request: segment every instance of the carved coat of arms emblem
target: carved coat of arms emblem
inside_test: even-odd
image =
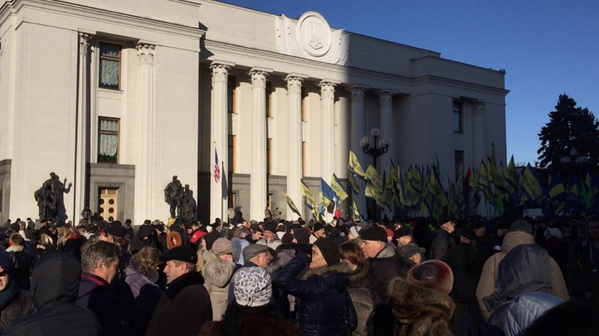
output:
[[[322,36],[322,26],[316,23],[312,22],[311,21],[308,25],[308,45],[314,49],[317,50],[323,47]]]

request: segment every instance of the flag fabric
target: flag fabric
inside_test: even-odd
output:
[[[360,190],[360,186],[355,174],[353,172],[349,171],[348,178],[352,189],[352,193],[355,195],[359,194],[361,189]]]
[[[536,177],[532,172],[530,164],[528,164],[521,178],[521,184],[524,195],[529,201],[536,202],[538,203],[542,199],[543,195],[543,190]]]
[[[378,191],[382,191],[382,186],[383,182],[381,177],[380,175],[375,168],[371,165],[369,165],[364,176],[365,176],[366,181],[374,186]]]
[[[352,214],[354,218],[354,220],[362,220],[362,216],[359,211],[358,206],[357,208],[356,204],[354,199],[352,202]]]
[[[302,195],[303,195],[305,199],[304,203],[306,207],[312,211],[316,211],[317,206],[316,201],[312,192],[308,186],[307,186],[303,180],[302,179],[300,187],[301,186]]]
[[[218,158],[218,154],[216,148],[215,149],[215,156],[214,171],[213,173],[215,182],[218,183],[219,183],[221,175],[220,167]]]
[[[504,177],[505,186],[511,196],[517,192],[518,183],[516,169],[513,155],[512,155],[505,172]]]
[[[350,149],[349,156],[349,164],[348,169],[359,177],[364,179],[365,174],[355,154]]]
[[[293,201],[286,192],[284,194],[287,201],[287,203],[291,210],[296,214],[301,217],[301,214],[299,210],[296,206]]]
[[[348,196],[347,192],[345,190],[342,185],[340,181],[334,173],[331,179],[331,185],[330,185],[336,195],[338,200],[341,201],[345,200]]]
[[[325,204],[324,205],[325,209],[329,209],[329,206],[334,203],[336,196],[336,195],[332,188],[321,178],[321,202]]]

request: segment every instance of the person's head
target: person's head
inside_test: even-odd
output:
[[[127,229],[123,226],[119,225],[112,225],[104,229],[99,237],[100,240],[109,242],[117,244],[122,246]]]
[[[262,239],[263,233],[261,229],[256,225],[256,228],[254,229],[252,229],[252,240],[256,241]]]
[[[376,257],[387,245],[387,233],[384,229],[377,225],[370,226],[372,227],[364,229],[360,232],[360,237],[362,241],[361,248],[366,256],[370,258]]]
[[[260,267],[242,267],[233,275],[235,302],[241,306],[250,307],[259,307],[269,304],[272,296],[272,284],[271,277],[265,269]]]
[[[198,260],[197,253],[191,247],[183,246],[177,246],[165,252],[160,258],[160,260],[166,262],[166,264],[163,272],[166,274],[167,279],[167,283],[170,283],[183,275],[196,270],[196,264]]]
[[[348,263],[353,270],[363,263],[364,259],[364,255],[362,251],[358,245],[352,242],[345,242],[340,245],[339,249],[340,257],[341,261]]]
[[[233,247],[232,242],[225,238],[219,238],[213,243],[212,247],[212,251],[216,256],[222,260],[232,260],[233,252]]]
[[[293,243],[294,238],[292,233],[285,233],[281,239],[281,242],[284,244]]]
[[[426,252],[426,249],[418,247],[417,245],[412,244],[403,245],[400,252],[402,256],[410,260],[416,264],[420,264],[422,261],[422,254]]]
[[[131,259],[137,266],[139,272],[145,275],[151,272],[155,272],[158,268],[161,263],[160,259],[161,253],[158,249],[151,247],[143,247],[140,251],[133,255]]]
[[[587,226],[588,237],[592,240],[599,240],[599,216],[595,215],[587,218],[586,222]]]
[[[456,220],[450,217],[442,216],[441,216],[439,220],[440,227],[444,230],[451,234],[455,231],[456,224]]]
[[[13,233],[9,238],[9,244],[12,246],[24,246],[25,242],[24,238],[18,233]]]
[[[276,224],[273,222],[268,222],[268,223],[264,225],[263,234],[265,240],[269,241],[275,238],[276,236]]]
[[[399,245],[399,246],[403,246],[409,244],[412,239],[412,228],[409,226],[403,226],[401,227],[395,231],[394,236],[394,237]]]
[[[331,239],[325,238],[318,238],[314,243],[312,247],[312,259],[309,268],[317,268],[325,266],[330,266],[338,264],[340,262],[340,258],[339,251],[335,243]]]
[[[251,244],[243,249],[242,253],[245,261],[249,261],[255,264],[260,267],[265,268],[267,267],[269,260],[270,262],[271,255],[267,246],[258,244]]]
[[[120,246],[106,241],[95,241],[87,244],[82,248],[81,263],[82,271],[88,273],[98,276],[105,280],[106,282],[111,283],[117,272],[118,262],[118,258],[121,252]]]
[[[439,260],[429,260],[411,268],[406,279],[410,284],[434,290],[440,293],[447,295],[452,291],[454,279],[452,269],[445,263]]]
[[[323,223],[321,222],[316,222],[313,227],[313,235],[319,238],[325,237],[326,233],[326,231]]]
[[[4,251],[0,251],[0,292],[4,291],[8,286],[11,280],[14,268],[14,264],[11,255]]]
[[[359,234],[360,228],[358,225],[353,225],[349,227],[348,234],[348,239],[350,240],[354,240],[358,238],[359,238]]]
[[[461,243],[470,244],[472,244],[477,237],[476,233],[471,230],[467,228],[464,228],[461,233]]]

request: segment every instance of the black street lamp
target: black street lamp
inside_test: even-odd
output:
[[[371,131],[371,136],[366,135],[361,139],[360,144],[362,148],[364,153],[369,156],[373,158],[373,166],[376,170],[377,164],[377,159],[385,153],[387,152],[392,141],[389,137],[385,137],[377,141],[380,136],[380,130],[377,128],[373,128]],[[374,201],[371,201],[371,213],[375,221],[376,219],[376,205]]]

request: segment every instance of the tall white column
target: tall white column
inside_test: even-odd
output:
[[[228,152],[228,105],[227,94],[228,70],[235,64],[227,62],[215,61],[211,64],[212,74],[211,116],[210,177],[210,221],[213,222],[216,217],[226,221],[228,190],[228,186],[232,181],[228,181],[227,168],[229,163]],[[215,149],[218,153],[218,164],[220,168],[220,178],[217,183],[214,176],[215,158]]]
[[[486,144],[486,134],[484,124],[484,116],[486,105],[484,102],[475,102],[470,104],[471,109],[472,113],[472,156],[473,160],[472,165],[477,168],[480,164],[480,163],[486,156],[486,152],[485,148]]]
[[[301,92],[302,82],[308,76],[297,74],[290,74],[286,77],[289,103],[289,119],[288,140],[289,146],[288,150],[289,156],[287,180],[287,192],[295,204],[303,204],[303,200],[300,186],[302,175],[302,130],[301,109],[302,101]],[[294,218],[297,216],[289,211],[287,217]]]
[[[266,124],[267,120],[266,113],[266,78],[272,69],[256,68],[252,68],[249,73],[251,77],[252,90],[253,96],[252,129],[252,159],[251,170],[250,199],[250,219],[261,220],[264,216],[264,210],[267,204],[267,162],[266,143],[267,133]]]
[[[335,153],[334,118],[334,107],[335,87],[338,83],[338,82],[327,80],[322,80],[319,85],[321,89],[321,153],[320,157],[321,165],[321,176],[325,181],[329,182],[331,177],[334,173]]]
[[[387,137],[394,141],[393,137],[394,133],[393,126],[393,113],[392,98],[395,93],[391,91],[383,90],[379,92],[380,120],[381,139]],[[394,156],[393,148],[394,144],[392,142],[388,150],[387,154],[381,157],[380,166],[380,172],[386,171],[389,175],[390,159]]]
[[[154,174],[154,124],[155,120],[154,109],[155,90],[154,79],[154,63],[155,45],[145,43],[141,43],[136,46],[138,58],[139,82],[137,125],[137,148],[135,176],[135,207],[134,216],[136,223],[140,223],[145,219],[150,217],[153,213],[153,198],[154,192],[153,188]]]
[[[81,217],[81,213],[84,208],[88,206],[89,195],[88,194],[88,170],[89,156],[88,141],[89,137],[87,125],[89,121],[88,114],[88,95],[89,91],[88,82],[88,72],[89,62],[88,51],[90,47],[89,43],[92,35],[84,33],[79,33],[79,63],[78,76],[77,119],[76,161],[76,167],[74,179],[74,205],[72,218],[75,224]]]
[[[365,130],[364,121],[364,95],[368,87],[359,85],[350,86],[351,96],[351,133],[350,137],[351,141],[351,149],[355,154],[364,171],[367,167],[361,145],[359,144],[362,137],[370,134]],[[362,189],[355,202],[357,207],[362,215],[367,216],[366,199]],[[360,183],[362,188],[364,188],[364,184]]]

